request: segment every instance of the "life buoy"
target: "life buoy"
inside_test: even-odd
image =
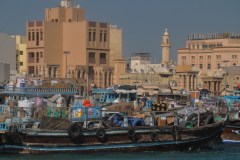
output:
[[[68,131],[68,135],[72,138],[74,139],[83,137],[83,135],[82,126],[78,123],[73,123],[73,124],[69,126]]]
[[[96,132],[96,136],[97,136],[100,142],[107,142],[107,136],[105,130],[103,128],[99,128]]]
[[[151,136],[151,140],[153,141],[158,140],[158,134],[156,132],[152,132],[150,136]]]

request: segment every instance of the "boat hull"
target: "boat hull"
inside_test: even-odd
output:
[[[151,151],[155,150],[162,151],[176,151],[193,150],[212,147],[216,140],[221,135],[222,131],[223,125],[218,124],[198,129],[184,129],[178,132],[177,135],[167,128],[159,128],[155,129],[157,136],[153,140],[152,133],[152,128],[135,128],[136,134],[135,139],[130,138],[128,134],[129,130],[121,129],[114,130],[110,129],[106,130],[107,140],[103,142],[104,141],[99,141],[99,137],[94,134],[95,130],[88,131],[84,132],[85,141],[74,141],[70,138],[66,132],[43,132],[39,131],[24,133],[19,133],[14,135],[10,134],[5,134],[5,142],[3,146],[4,153],[18,153],[22,154],[26,153],[30,154],[41,153],[53,153],[80,152],[84,153],[89,152],[121,151]]]
[[[225,125],[227,126],[225,127],[223,132],[221,136],[223,143],[229,143],[240,144],[240,126],[239,121],[238,123],[232,124]]]

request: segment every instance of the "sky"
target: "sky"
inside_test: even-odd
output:
[[[162,35],[167,27],[170,35],[171,47],[171,58],[173,61],[177,61],[177,49],[185,47],[185,43],[187,39],[188,34],[197,33],[209,33],[240,32],[240,0],[75,0],[86,12],[86,18],[90,21],[96,21],[107,22],[123,29],[123,55],[126,59],[130,57],[132,53],[141,52],[150,53],[151,57],[152,63],[160,63],[161,57],[161,45]],[[44,20],[44,9],[55,7],[60,3],[60,0],[0,0],[0,32],[12,35],[25,35],[25,26],[27,20]]]

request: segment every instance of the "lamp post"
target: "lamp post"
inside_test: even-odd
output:
[[[62,53],[66,55],[66,65],[65,78],[67,78],[67,57],[69,53],[70,55],[70,51],[65,51]]]

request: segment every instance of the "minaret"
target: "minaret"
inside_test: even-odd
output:
[[[169,64],[170,60],[170,47],[171,45],[169,40],[170,36],[167,30],[167,28],[166,28],[162,38],[162,45],[161,43],[162,49],[162,62],[161,62],[164,66],[168,66],[166,65]]]

